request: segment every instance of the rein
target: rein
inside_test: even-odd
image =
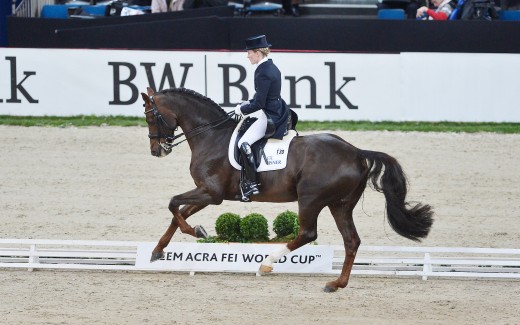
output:
[[[147,136],[151,139],[159,139],[163,138],[167,141],[160,144],[165,150],[169,152],[176,146],[192,138],[221,125],[232,118],[230,116],[235,113],[232,111],[228,113],[223,117],[196,127],[189,131],[181,133],[177,135],[174,134],[177,129],[177,127],[174,128],[169,125],[159,112],[157,107],[153,96],[150,96],[150,100],[152,105],[152,108],[144,112],[145,115],[152,112],[157,122],[158,130],[158,134],[150,134]],[[172,136],[164,135],[160,132],[162,125],[167,129],[172,131]],[[183,136],[186,138],[176,143],[172,143],[178,139]]]

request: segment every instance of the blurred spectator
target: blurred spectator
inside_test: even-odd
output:
[[[416,15],[418,19],[441,20],[447,20],[454,8],[453,0],[432,0],[432,3],[436,10],[431,9],[425,6],[421,7],[417,10],[417,15]]]
[[[498,18],[498,14],[493,0],[459,0],[456,10],[461,12],[458,13],[456,18],[463,20],[486,20],[490,21]]]
[[[282,4],[284,11],[285,15],[291,15],[295,17],[299,17],[300,15],[299,0],[282,0]]]
[[[416,19],[417,9],[421,6],[426,6],[425,0],[383,0],[377,4],[377,10],[384,9],[403,9],[405,12],[408,19]]]
[[[151,9],[152,13],[157,13],[175,11],[183,10],[184,0],[152,0],[151,3]]]

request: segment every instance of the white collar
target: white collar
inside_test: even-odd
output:
[[[257,67],[261,64],[267,61],[268,61],[268,57],[264,57],[262,60],[257,63]]]

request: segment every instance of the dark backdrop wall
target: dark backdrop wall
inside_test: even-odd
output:
[[[239,50],[244,48],[244,39],[250,35],[267,34],[275,49],[296,50],[373,52],[457,52],[480,53],[520,53],[520,22],[510,21],[444,21],[440,22],[407,20],[396,21],[369,19],[319,18],[304,17],[297,19],[281,17],[233,17],[233,9],[226,7],[216,7],[161,14],[126,17],[110,17],[98,19],[47,19],[8,17],[8,46],[13,47],[44,48],[98,48],[161,49],[222,49]]]
[[[7,1],[3,0],[5,1],[0,1],[0,46],[7,46],[8,42],[7,41],[7,17],[11,14],[12,8],[11,1]]]

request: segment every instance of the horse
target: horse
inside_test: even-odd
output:
[[[281,251],[274,252],[265,258],[259,268],[258,274],[262,275],[272,271],[272,265],[285,255],[317,239],[317,217],[324,207],[328,207],[342,236],[345,250],[345,257],[341,273],[337,279],[326,283],[323,291],[334,292],[347,286],[356,254],[361,241],[353,221],[353,210],[368,184],[373,189],[384,194],[386,201],[386,215],[391,228],[399,235],[418,242],[427,237],[433,222],[433,209],[430,205],[417,202],[413,205],[407,202],[407,179],[398,161],[386,153],[359,149],[338,136],[324,133],[294,137],[290,145],[286,168],[279,170],[259,173],[258,177],[261,185],[260,194],[251,196],[251,201],[264,202],[298,202],[299,231],[295,239],[287,243]],[[189,191],[172,197],[168,207],[173,215],[172,221],[152,252],[151,262],[164,258],[164,250],[178,228],[184,233],[199,238],[208,236],[202,227],[189,225],[186,219],[209,205],[219,205],[225,200],[237,201],[241,198],[239,184],[240,172],[231,165],[228,156],[228,144],[238,121],[212,100],[192,90],[181,88],[168,89],[157,92],[148,87],[146,93],[141,93],[144,104],[144,112],[148,126],[151,156],[166,157],[180,141],[187,141],[191,151],[190,172],[196,187]],[[185,133],[174,135],[179,126]]]

